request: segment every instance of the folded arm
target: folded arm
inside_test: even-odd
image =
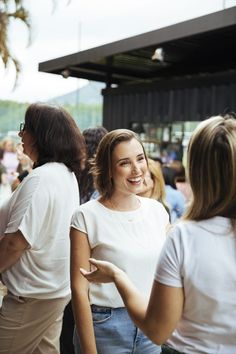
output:
[[[1,239],[0,246],[0,273],[4,272],[5,271],[15,264],[19,259],[25,250],[29,248],[29,244],[28,243],[21,232],[21,231],[18,230],[17,232],[5,234],[5,236]]]

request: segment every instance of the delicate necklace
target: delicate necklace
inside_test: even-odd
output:
[[[139,209],[139,208],[141,204],[140,199],[138,198],[136,198],[136,205],[135,207],[131,209],[128,209],[120,208],[111,198],[107,200],[111,207],[111,209],[115,210],[116,211],[122,211],[126,212],[133,211]]]

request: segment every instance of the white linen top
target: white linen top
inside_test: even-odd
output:
[[[183,287],[185,296],[183,313],[175,331],[166,343],[178,351],[190,354],[231,354],[236,353],[236,235],[233,231],[229,219],[222,217],[215,217],[210,219],[198,222],[190,221],[180,222],[172,230],[163,249],[156,272],[155,279],[159,282],[168,286]]]
[[[16,295],[35,298],[46,299],[64,297],[70,294],[69,267],[70,245],[69,235],[70,225],[72,215],[79,203],[79,195],[78,184],[75,176],[63,163],[47,163],[45,165],[35,168],[21,183],[9,199],[0,209],[0,235],[11,233],[20,230],[31,247],[23,252],[19,260],[10,268],[6,271],[2,273],[2,280],[10,292]]]
[[[115,211],[105,207],[97,200],[92,200],[80,206],[72,218],[72,227],[81,231],[87,235],[93,257],[100,260],[110,261],[125,271],[136,286],[143,294],[149,296],[151,289],[155,270],[158,257],[165,240],[166,231],[166,227],[169,221],[168,215],[164,207],[157,200],[139,197],[141,203],[139,209],[132,211]],[[116,308],[125,306],[114,284],[110,283],[106,284],[101,284],[89,283],[89,295],[91,304]]]

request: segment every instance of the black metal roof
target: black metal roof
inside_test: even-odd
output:
[[[194,19],[125,39],[62,57],[39,63],[39,71],[103,82],[109,84],[126,84],[144,82],[151,82],[160,80],[164,78],[183,77],[189,77],[229,71],[236,72],[236,47],[235,43],[236,35],[236,7],[232,7],[227,9]],[[164,61],[151,60],[156,48],[162,48],[164,53]]]

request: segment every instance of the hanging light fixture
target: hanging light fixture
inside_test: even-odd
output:
[[[66,79],[67,78],[71,75],[69,74],[71,74],[69,69],[65,69],[62,71],[61,72],[62,77]]]
[[[151,58],[154,61],[164,62],[164,52],[163,48],[159,47],[161,48],[157,48]]]

